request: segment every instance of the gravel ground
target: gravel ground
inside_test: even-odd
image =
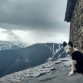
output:
[[[21,83],[83,83],[83,76],[80,74],[76,74],[72,76],[68,76],[68,73],[70,69],[68,68],[70,67],[61,67],[57,70],[55,70],[50,73],[52,74],[46,74],[36,78],[32,78],[23,80],[23,82]]]

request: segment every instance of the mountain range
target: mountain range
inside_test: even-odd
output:
[[[16,49],[23,48],[28,46],[29,45],[21,42],[11,41],[0,41],[0,50],[12,49]]]
[[[9,49],[8,47],[8,49],[4,49],[0,50],[0,77],[4,77],[2,76],[10,74],[14,72],[15,72],[29,68],[37,66],[46,62],[50,59],[48,58],[54,58],[51,60],[57,60],[59,58],[64,58],[66,55],[62,46],[62,44],[50,43],[39,43],[29,46],[14,48]],[[13,45],[12,46],[13,48]]]

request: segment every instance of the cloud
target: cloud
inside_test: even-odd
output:
[[[55,34],[55,31],[49,32],[47,33],[46,31],[40,32],[42,31],[37,32],[39,31],[35,31],[23,30],[14,30],[10,31],[5,29],[0,28],[0,42],[1,40],[4,41],[2,40],[7,41],[17,41],[30,44],[37,43],[41,43],[50,42],[61,43],[65,40],[66,41],[68,41],[68,34],[62,33],[64,34],[57,32]]]
[[[18,41],[17,35],[16,37],[11,31],[1,28],[0,29],[0,41]]]
[[[28,44],[33,43],[39,43],[52,42],[61,43],[65,40],[66,41],[68,41],[68,34],[64,34],[52,32],[46,33],[47,32],[43,32],[39,31],[41,32],[31,31],[27,31],[19,30],[16,30],[12,31],[13,35],[15,35],[19,41],[26,43],[30,43]]]
[[[33,42],[31,43],[36,42],[45,42],[49,41],[52,42],[50,41],[57,42],[62,42],[64,40],[68,40],[69,36],[68,37],[69,33],[69,24],[65,22],[64,21],[67,0],[0,0],[0,28],[4,29],[5,31],[6,32],[1,31],[0,34],[3,35],[5,35],[0,39],[6,40],[10,40],[10,37],[12,41],[21,41],[30,42],[28,43]]]
[[[4,40],[7,41],[8,39],[8,34],[7,34],[5,29],[0,28],[0,40]]]
[[[66,0],[63,0],[61,4],[60,1],[61,0],[40,0],[42,1],[38,0],[2,0],[4,1],[0,0],[0,23],[1,27],[5,28],[14,29],[20,28],[21,29],[42,29],[46,28],[47,29],[51,29],[51,28],[55,29],[58,28],[56,27],[61,28],[62,24],[60,27],[59,23],[60,25],[64,20],[65,11],[66,5]]]

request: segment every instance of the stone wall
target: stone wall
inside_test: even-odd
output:
[[[75,47],[76,47],[80,50],[82,51],[83,49],[83,0],[77,0],[77,3],[73,12],[72,17],[70,24],[70,40],[73,42],[74,46]]]

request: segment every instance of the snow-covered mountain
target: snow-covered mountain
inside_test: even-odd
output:
[[[28,46],[27,44],[21,42],[11,41],[0,41],[0,50],[13,49],[15,49],[24,48]]]
[[[41,44],[36,44],[23,48],[16,49],[12,49],[6,50],[7,49],[3,50],[0,50],[0,77],[1,77],[8,74],[22,70],[32,67],[34,67],[45,63],[49,61],[53,60],[53,61],[58,59],[61,58],[65,58],[66,56],[66,55],[62,46],[62,44],[50,43],[41,43],[43,44],[39,43]]]

